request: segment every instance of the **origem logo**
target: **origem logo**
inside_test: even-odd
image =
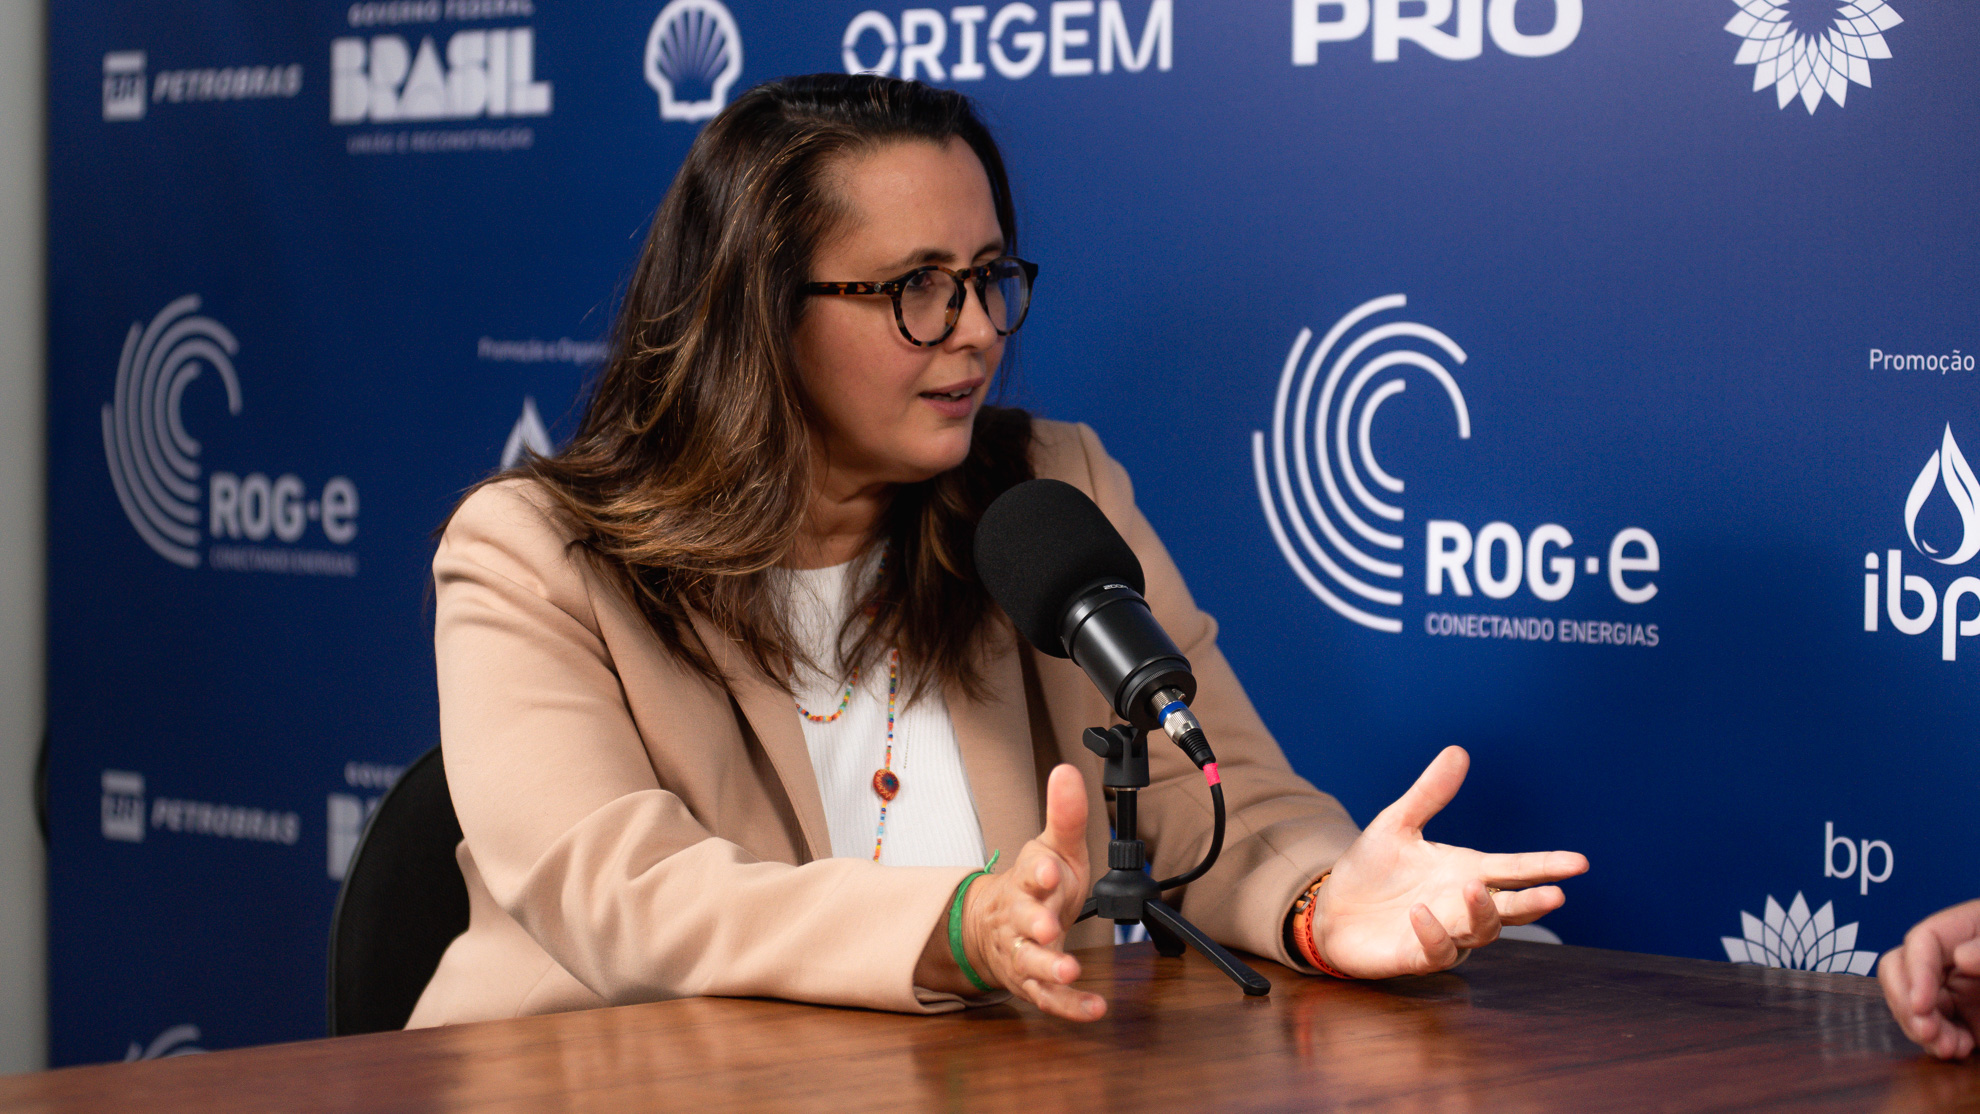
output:
[[[201,566],[203,539],[299,542],[313,523],[333,545],[347,546],[357,534],[358,494],[347,477],[331,476],[314,499],[296,474],[212,472],[202,491],[201,443],[185,427],[180,407],[189,386],[209,367],[223,385],[229,415],[242,413],[242,394],[233,359],[241,347],[232,333],[216,320],[200,314],[201,297],[190,293],[170,303],[147,325],[131,324],[119,359],[113,400],[101,409],[101,427],[112,486],[131,525],[156,554],[185,569]],[[208,556],[213,568],[355,576],[356,556],[350,553],[214,545]],[[199,501],[208,496],[204,515]]]
[[[1879,952],[1855,950],[1858,923],[1836,926],[1832,901],[1827,903],[1811,915],[1803,894],[1797,892],[1790,906],[1785,909],[1769,894],[1764,909],[1764,919],[1741,911],[1743,937],[1721,937],[1721,941],[1730,962],[1779,968],[1864,975],[1872,974]]]
[[[1174,19],[1172,0],[1148,0],[1138,37],[1121,0],[1055,0],[1042,11],[1027,2],[1005,3],[992,14],[986,5],[952,7],[946,20],[938,9],[918,8],[901,11],[898,23],[880,11],[863,11],[848,24],[842,39],[842,60],[847,73],[895,74],[905,80],[966,82],[984,79],[992,70],[1007,80],[1027,79],[1043,65],[1053,78],[1113,73],[1116,68],[1138,74],[1153,64],[1157,71],[1170,71],[1173,61]]]
[[[1914,552],[1930,561],[1947,567],[1964,565],[1980,552],[1980,485],[1947,424],[1938,448],[1932,452],[1911,485],[1902,509],[1906,536]],[[1927,632],[1937,620],[1941,630],[1941,655],[1943,661],[1956,661],[1958,637],[1980,635],[1980,613],[1963,620],[1957,616],[1962,602],[1969,596],[1980,600],[1980,577],[1960,575],[1940,591],[1928,578],[1904,571],[1904,550],[1893,546],[1880,555],[1873,550],[1864,556],[1863,630],[1875,633],[1882,615],[1902,634],[1913,636]],[[1921,537],[1920,520],[1941,493],[1954,515],[1932,514]],[[1930,519],[1940,521],[1939,533],[1948,533],[1951,517],[1958,519],[1958,543],[1941,536],[1935,545]],[[1907,600],[1917,597],[1915,613]]]
[[[650,30],[645,51],[644,72],[647,83],[658,93],[661,120],[693,122],[712,118],[726,105],[729,92],[742,71],[743,59],[741,37],[732,13],[718,0],[673,0],[661,10]]]
[[[1825,94],[1841,108],[1851,83],[1872,87],[1870,61],[1892,58],[1881,33],[1903,22],[1896,10],[1882,0],[1796,0],[1792,12],[1787,0],[1733,0],[1740,9],[1724,29],[1743,39],[1734,64],[1755,66],[1753,90],[1758,92],[1773,84],[1781,110],[1798,97],[1812,116]]]
[[[1412,375],[1427,379],[1448,400],[1455,438],[1470,439],[1471,421],[1466,399],[1451,369],[1466,363],[1467,353],[1444,332],[1419,322],[1377,318],[1407,306],[1406,296],[1395,294],[1367,301],[1338,320],[1311,350],[1312,330],[1300,330],[1284,363],[1274,403],[1271,433],[1253,432],[1253,461],[1259,499],[1270,531],[1294,573],[1330,609],[1361,626],[1393,634],[1403,630],[1405,568],[1403,562],[1405,508],[1392,498],[1406,493],[1406,481],[1381,462],[1375,448],[1374,425],[1382,403],[1405,391]],[[1609,537],[1604,556],[1575,554],[1576,537],[1562,524],[1547,522],[1523,532],[1506,521],[1491,521],[1476,529],[1454,519],[1425,522],[1422,582],[1426,596],[1484,597],[1506,601],[1521,591],[1549,605],[1568,599],[1581,573],[1594,578],[1605,570],[1612,596],[1626,605],[1646,604],[1659,590],[1649,575],[1662,567],[1656,539],[1645,529],[1627,526]],[[1425,617],[1425,633],[1441,636],[1656,646],[1658,627],[1638,622],[1432,612]]]
[[[1482,56],[1486,31],[1497,50],[1518,57],[1542,57],[1560,53],[1575,41],[1582,26],[1583,0],[1552,0],[1553,22],[1547,31],[1531,34],[1520,31],[1516,18],[1520,0],[1461,0],[1422,0],[1421,7],[1404,15],[1403,0],[1294,0],[1292,11],[1292,62],[1297,66],[1318,65],[1321,44],[1353,41],[1372,30],[1372,60],[1391,63],[1402,58],[1401,44],[1409,42],[1439,59],[1468,60]],[[1526,0],[1529,7],[1539,7],[1545,0]]]

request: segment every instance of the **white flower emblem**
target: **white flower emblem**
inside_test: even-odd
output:
[[[1903,21],[1886,0],[1804,0],[1809,4],[1827,2],[1836,9],[1826,35],[1806,34],[1790,23],[1786,0],[1733,0],[1742,10],[1724,28],[1744,40],[1734,63],[1755,66],[1754,92],[1774,84],[1781,109],[1798,96],[1812,115],[1826,93],[1839,107],[1843,106],[1850,82],[1871,87],[1870,60],[1892,58],[1881,33]]]
[[[1858,923],[1835,927],[1832,902],[1826,903],[1811,916],[1803,895],[1798,891],[1786,911],[1770,894],[1767,898],[1764,921],[1746,912],[1741,913],[1744,938],[1721,937],[1729,961],[1778,968],[1871,975],[1879,953],[1855,950]]]

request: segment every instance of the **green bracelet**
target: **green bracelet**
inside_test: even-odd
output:
[[[1000,851],[994,853],[984,867],[968,875],[958,886],[949,916],[949,939],[952,957],[968,981],[979,991],[987,992],[993,989],[981,979],[968,960],[963,943],[962,930],[962,911],[967,891],[976,879],[991,873],[1000,855]]]

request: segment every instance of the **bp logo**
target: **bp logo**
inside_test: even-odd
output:
[[[1883,0],[1796,0],[1792,13],[1787,0],[1734,0],[1741,10],[1724,28],[1743,40],[1734,64],[1754,66],[1754,92],[1773,86],[1781,109],[1798,97],[1811,116],[1826,95],[1842,108],[1850,83],[1872,87],[1870,61],[1892,58],[1881,33],[1903,22],[1897,12]]]
[[[1870,975],[1880,953],[1855,949],[1858,923],[1836,926],[1832,901],[1811,914],[1804,896],[1798,892],[1785,910],[1771,894],[1767,897],[1763,918],[1741,911],[1743,937],[1721,937],[1722,944],[1731,962],[1789,969]]]
[[[644,77],[659,96],[659,114],[662,120],[693,122],[711,118],[725,106],[730,90],[742,70],[743,61],[741,37],[732,13],[718,0],[672,0],[660,12],[649,33],[644,58]]]
[[[212,567],[243,571],[355,576],[356,555],[340,549],[327,551],[291,548],[315,527],[335,547],[349,546],[357,534],[358,492],[351,479],[331,476],[313,496],[298,474],[206,472],[200,461],[203,445],[187,428],[180,408],[189,387],[209,369],[224,389],[227,413],[238,417],[244,406],[234,359],[241,347],[231,330],[201,312],[201,297],[190,293],[170,303],[147,324],[131,324],[119,358],[113,399],[101,409],[101,430],[112,486],[131,526],[157,555],[182,568]],[[284,543],[280,547],[225,544],[235,541]]]

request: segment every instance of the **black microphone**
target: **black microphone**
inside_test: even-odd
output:
[[[1152,615],[1142,593],[1145,583],[1140,561],[1101,510],[1079,489],[1057,480],[1036,479],[1013,486],[993,502],[979,522],[973,548],[978,576],[1018,630],[1040,652],[1075,661],[1123,719],[1143,729],[1163,728],[1199,768],[1215,760],[1199,723],[1187,707],[1197,690],[1190,664]]]

